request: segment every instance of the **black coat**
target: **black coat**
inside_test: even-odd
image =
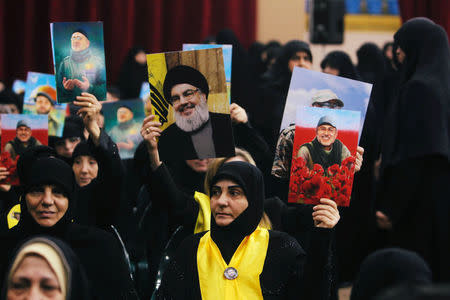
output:
[[[296,240],[285,233],[274,231],[269,231],[269,243],[264,264],[263,270],[260,276],[260,284],[264,299],[327,299],[327,287],[323,285],[325,275],[324,268],[327,264],[328,256],[328,237],[329,231],[318,229],[319,238],[315,240],[310,252],[312,254],[307,256]],[[157,299],[201,299],[200,285],[198,280],[197,259],[197,250],[200,239],[205,233],[201,233],[191,236],[184,240],[168,267],[164,275],[161,286],[157,294]]]
[[[158,142],[158,147],[161,158],[168,161],[173,160],[181,160],[194,159],[198,158],[191,138],[190,134],[179,129],[175,123],[173,123],[163,131]],[[234,155],[234,144],[230,119],[229,114],[211,113],[210,111],[210,119],[212,127],[213,141],[216,153],[216,157],[225,157]]]
[[[99,145],[96,147],[90,138],[87,142],[90,148],[92,156],[97,160],[98,166],[98,176],[89,185],[77,188],[75,196],[75,210],[74,217],[77,223],[82,225],[95,226],[101,228],[107,228],[111,225],[117,226],[119,220],[121,185],[124,173],[117,146],[106,133],[103,129],[100,134]]]
[[[8,258],[13,254],[14,249],[18,246],[20,242],[35,235],[48,235],[60,239],[69,245],[78,257],[86,272],[87,277],[91,285],[94,299],[136,299],[134,292],[134,288],[121,246],[113,235],[105,231],[91,227],[84,226],[73,223],[67,217],[63,217],[58,223],[49,228],[45,228],[38,225],[26,211],[22,216],[18,225],[7,232],[7,234],[1,237],[2,245],[0,249],[0,269],[2,276],[5,276],[9,262]],[[0,282],[4,282],[3,277]]]
[[[395,41],[405,53],[406,57],[400,69],[402,75],[398,95],[388,111],[382,150],[382,174],[380,197],[384,203],[384,210],[393,223],[391,241],[393,245],[416,251],[430,264],[435,279],[442,281],[450,281],[450,239],[450,202],[449,197],[450,183],[450,52],[447,35],[443,28],[424,18],[415,18],[405,23],[394,36]]]

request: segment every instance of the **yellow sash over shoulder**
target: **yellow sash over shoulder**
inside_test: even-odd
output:
[[[199,192],[195,192],[194,197],[195,201],[199,204],[199,212],[197,218],[197,220],[195,226],[194,233],[197,233],[206,231],[210,230],[211,214],[210,202],[210,198],[205,194]]]
[[[263,299],[261,290],[259,277],[263,269],[269,241],[269,233],[267,229],[259,227],[250,235],[245,237],[237,249],[228,265],[225,263],[217,246],[212,239],[209,231],[201,238],[199,244],[197,252],[197,264],[201,294],[203,300],[254,299]],[[232,270],[225,276],[225,270]],[[237,278],[235,275],[237,270]],[[236,277],[233,279],[226,279],[231,278]]]

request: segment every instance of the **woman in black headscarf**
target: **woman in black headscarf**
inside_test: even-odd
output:
[[[383,291],[402,284],[419,285],[431,284],[432,280],[432,274],[430,269],[424,260],[420,256],[413,252],[397,248],[389,248],[375,252],[367,257],[362,264],[360,270],[358,277],[353,286],[350,300],[369,300],[373,299]]]
[[[328,53],[321,63],[322,72],[355,80],[359,80],[359,76],[357,71],[350,58],[345,52],[341,51],[333,51]]]
[[[216,43],[221,45],[224,44],[231,44],[232,46],[231,92],[231,101],[236,103],[247,110],[252,100],[252,96],[250,93],[252,90],[253,83],[250,70],[250,65],[248,59],[248,55],[245,49],[241,44],[234,32],[230,29],[222,29],[216,36]]]
[[[132,47],[129,51],[122,65],[119,76],[119,85],[120,95],[121,99],[134,99],[139,98],[142,83],[148,81],[148,75],[145,52],[143,48],[139,47]]]
[[[376,44],[372,43],[365,43],[357,50],[357,54],[358,62],[356,67],[363,81],[370,83],[373,83],[380,79],[384,76],[385,70],[385,62],[383,54],[380,48]]]
[[[398,46],[397,57],[401,65],[401,76],[398,94],[388,113],[383,137],[381,193],[380,198],[384,203],[383,210],[392,223],[392,244],[416,251],[429,263],[436,280],[450,281],[450,239],[450,202],[448,198],[450,191],[450,105],[450,53],[447,35],[444,29],[425,18],[415,18],[405,23],[393,37]]]
[[[210,183],[211,205],[211,230],[188,237],[179,247],[164,276],[158,297],[162,299],[235,299],[239,297],[245,299],[314,299],[323,292],[323,269],[328,259],[328,239],[316,239],[310,250],[311,256],[306,259],[306,255],[295,239],[284,233],[264,229],[258,226],[263,214],[264,190],[264,183],[262,174],[254,165],[240,161],[234,161],[221,166]],[[328,223],[333,218],[324,217],[321,222]]]
[[[128,267],[125,261],[123,253],[119,243],[112,234],[95,228],[79,225],[73,222],[73,211],[74,201],[73,196],[75,184],[74,176],[71,167],[63,161],[51,155],[51,150],[38,153],[34,156],[26,153],[19,159],[18,168],[21,181],[24,187],[21,204],[21,217],[19,223],[2,236],[2,246],[0,250],[0,266],[1,274],[5,274],[6,268],[8,263],[7,259],[17,245],[24,239],[39,235],[47,235],[61,239],[71,247],[79,258],[86,271],[87,276],[92,286],[92,295],[100,299],[134,299],[134,290]]]
[[[60,240],[49,236],[39,236],[24,242],[15,252],[12,258],[3,289],[1,299],[6,300],[23,299],[24,296],[31,298],[32,296],[50,296],[54,299],[64,299],[69,300],[84,299],[88,300],[91,299],[89,284],[84,269],[75,253],[67,244]]]
[[[248,111],[250,116],[256,129],[260,132],[265,139],[273,153],[275,148],[279,133],[280,126],[282,119],[287,95],[289,88],[292,73],[294,66],[311,69],[312,65],[312,55],[308,44],[302,41],[292,40],[283,47],[275,63],[270,70],[263,75],[263,82],[259,89],[258,97],[255,101],[255,105],[252,111]]]

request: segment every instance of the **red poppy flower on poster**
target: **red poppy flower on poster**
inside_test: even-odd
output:
[[[1,180],[0,179],[0,184],[19,185],[19,180],[17,172],[17,162],[19,158],[19,156],[17,156],[15,160],[12,159],[10,153],[8,152],[4,152],[0,154],[0,166],[6,168],[9,173],[9,174],[5,179]]]
[[[336,164],[331,166],[325,171],[322,166],[318,164],[314,164],[313,169],[309,170],[304,159],[301,157],[293,159],[292,164],[290,185],[288,202],[317,205],[321,198],[329,198],[335,201],[338,206],[349,206],[353,180],[355,169],[355,157],[350,157],[344,160],[340,166]]]

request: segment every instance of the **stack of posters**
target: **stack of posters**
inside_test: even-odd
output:
[[[362,82],[296,67],[295,66],[292,76],[281,127],[281,132],[295,131],[292,153],[292,160],[290,174],[289,194],[288,201],[294,203],[318,204],[321,197],[334,200],[339,206],[349,206],[355,168],[356,152],[360,132],[362,128],[370,96],[372,85]]]

